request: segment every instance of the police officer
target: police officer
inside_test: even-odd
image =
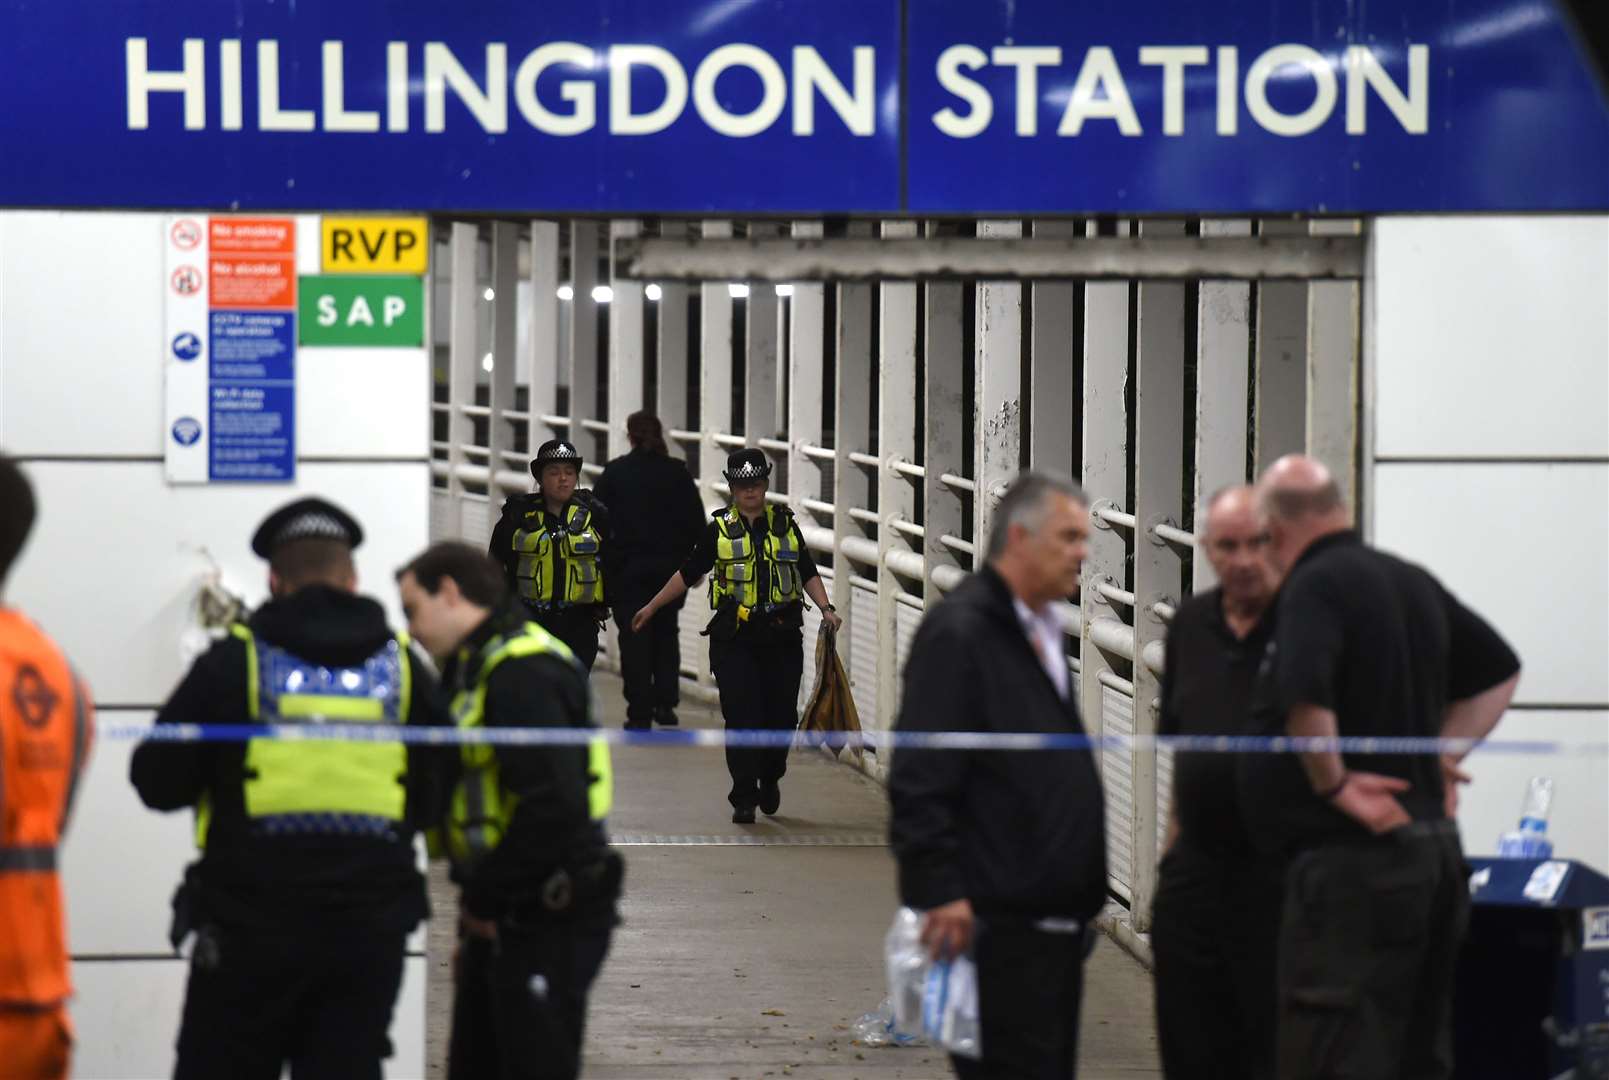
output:
[[[462,893],[449,1069],[450,1080],[569,1080],[579,1072],[587,993],[607,954],[622,877],[622,861],[608,846],[603,824],[613,793],[608,746],[600,739],[589,744],[529,748],[465,744],[453,760],[450,800],[440,834]],[[443,664],[443,687],[460,730],[513,726],[592,727],[586,674],[564,643],[529,619],[521,605],[507,598],[497,564],[467,545],[449,542],[432,546],[397,574],[411,631]]]
[[[598,652],[598,634],[606,617],[603,560],[608,525],[606,507],[588,491],[578,489],[583,460],[575,445],[555,438],[542,444],[529,466],[539,490],[507,498],[490,542],[489,554],[503,567],[510,592],[522,601],[530,618],[563,641],[589,672]]]
[[[679,601],[660,609],[644,633],[630,632],[631,618],[652,597],[668,574],[674,571],[703,530],[705,515],[697,488],[684,463],[669,456],[660,420],[651,413],[638,411],[627,418],[627,431],[631,452],[608,463],[597,485],[596,494],[611,510],[612,535],[606,551],[611,604],[620,633],[619,651],[627,708],[626,728],[647,729],[656,721],[665,726],[676,726],[680,688]]]
[[[689,588],[710,572],[710,604],[716,613],[705,633],[710,637],[710,656],[727,730],[756,729],[791,731],[798,722],[797,701],[802,672],[802,599],[807,594],[820,608],[823,620],[836,629],[840,624],[790,510],[766,502],[771,466],[760,449],[746,448],[730,454],[724,474],[732,494],[732,504],[715,512],[685,564],[632,619],[632,632],[641,632],[660,608],[680,600]],[[779,781],[785,773],[788,745],[759,748],[727,747],[726,758],[733,785],[729,794],[734,823],[753,824],[756,809],[774,815],[780,807]]]
[[[134,752],[130,777],[146,805],[162,811],[194,807],[199,857],[175,899],[174,945],[196,930],[175,1071],[177,1080],[231,1078],[277,1080],[287,1062],[296,1080],[378,1078],[390,1048],[387,1033],[403,972],[406,936],[428,915],[424,882],[415,865],[413,838],[418,823],[433,814],[431,751],[412,752],[399,742],[255,739],[242,743],[147,740]],[[284,506],[264,520],[252,540],[252,549],[269,562],[270,600],[197,660],[157,717],[157,724],[412,724],[430,722],[434,683],[425,667],[413,661],[407,638],[388,629],[381,605],[357,593],[352,551],[363,539],[358,522],[330,501],[308,497]]]

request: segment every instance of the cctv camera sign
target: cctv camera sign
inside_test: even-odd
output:
[[[370,0],[116,2],[0,3],[0,98],[0,205],[613,213],[1332,213],[1609,208],[1609,112],[1557,7],[1533,0],[1312,0],[1298,4],[1091,0],[624,0],[606,5]],[[404,233],[341,236],[349,272],[414,272],[361,264],[406,258]]]

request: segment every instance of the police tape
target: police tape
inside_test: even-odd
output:
[[[756,729],[682,729],[644,730],[532,727],[469,728],[307,722],[291,724],[227,725],[154,724],[105,724],[98,733],[109,741],[142,740],[183,743],[229,743],[264,739],[286,741],[398,742],[422,746],[463,746],[544,747],[585,746],[597,741],[632,747],[761,748],[815,747],[949,751],[1161,751],[1238,754],[1335,752],[1373,756],[1470,754],[1609,756],[1609,741],[1510,740],[1437,737],[1398,737],[1190,736],[1182,735],[883,731],[851,733]]]

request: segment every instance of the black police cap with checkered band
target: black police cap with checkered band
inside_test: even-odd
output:
[[[761,450],[754,448],[745,448],[732,452],[728,457],[727,468],[723,474],[728,483],[768,479],[772,471],[772,466]]]
[[[583,463],[583,459],[577,448],[570,442],[559,439],[552,439],[542,444],[538,449],[537,455],[530,463],[529,468],[534,478],[540,480],[542,468],[548,464],[574,464],[579,473]]]
[[[274,511],[261,523],[252,538],[251,548],[260,558],[269,559],[276,548],[293,541],[308,539],[339,540],[354,549],[362,543],[364,533],[358,522],[348,513],[329,501],[314,496],[294,501]]]

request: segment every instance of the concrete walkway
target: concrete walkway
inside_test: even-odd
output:
[[[730,824],[724,756],[710,749],[615,748],[616,800],[610,830],[627,858],[626,900],[610,957],[592,994],[585,1075],[592,1080],[717,1080],[774,1077],[936,1080],[950,1075],[944,1055],[929,1048],[872,1048],[856,1044],[850,1028],[858,1016],[877,1007],[884,994],[880,943],[896,904],[892,862],[884,845],[887,800],[881,786],[815,752],[795,751],[784,782],[781,814],[751,827]],[[1080,1078],[1159,1078],[1149,975],[1125,953],[1103,938],[1090,962],[1084,1004]],[[431,1077],[440,1077],[451,1001],[447,962],[456,907],[451,889],[433,881],[432,979],[428,994]],[[619,679],[599,671],[594,679],[606,727],[624,723]],[[720,726],[717,711],[689,702],[680,711],[684,725]]]

